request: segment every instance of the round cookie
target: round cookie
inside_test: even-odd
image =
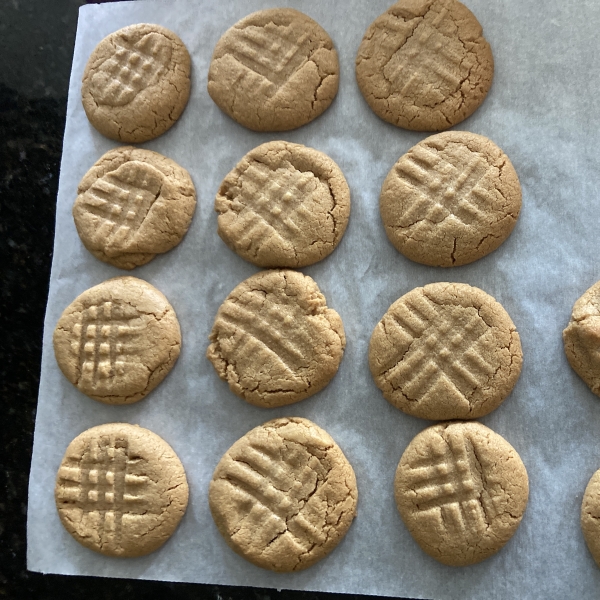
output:
[[[589,550],[593,557],[596,563],[600,568],[600,469],[593,474],[587,486],[582,501],[580,522],[583,535]]]
[[[339,66],[337,53],[327,32],[317,23],[305,14],[291,8],[274,8],[253,13],[238,22],[225,32],[216,45],[208,73],[208,93],[220,109],[241,125],[255,131],[284,131],[297,128],[313,120],[327,109],[337,93],[339,82]]]
[[[419,433],[411,442],[402,456],[396,472],[394,484],[395,500],[402,519],[415,540],[425,552],[443,564],[454,566],[466,566],[482,561],[499,551],[513,535],[520,523],[527,504],[529,488],[527,472],[519,456],[512,446],[499,435],[478,422],[454,422],[435,425]]]
[[[227,381],[233,392],[251,404],[263,407],[273,407],[291,404],[313,395],[325,387],[337,372],[346,343],[343,325],[338,313],[327,307],[325,298],[314,281],[310,277],[296,271],[274,270],[260,272],[241,283],[231,292],[218,310],[211,333],[207,356],[222,379]]]
[[[215,200],[215,209],[218,213],[218,234],[228,246],[243,258],[260,267],[303,267],[322,260],[334,250],[345,232],[350,211],[350,192],[343,174],[337,164],[325,154],[302,145],[281,141],[273,141],[261,145],[249,152],[224,179]]]
[[[112,423],[94,427],[83,432],[69,444],[58,472],[55,490],[55,499],[60,519],[66,530],[83,546],[107,556],[128,557],[142,556],[154,551],[164,544],[174,531],[185,513],[188,501],[188,486],[184,469],[173,449],[160,437],[147,429],[124,423]]]
[[[494,64],[490,46],[483,36],[481,26],[469,9],[456,0],[400,0],[370,25],[360,45],[356,59],[356,75],[359,88],[373,111],[381,118],[399,127],[419,131],[442,131],[459,123],[472,114],[484,100],[492,83]]]
[[[105,153],[84,176],[78,187],[78,195],[73,207],[73,216],[78,233],[85,247],[98,259],[123,269],[130,269],[147,263],[159,253],[167,252],[179,243],[189,228],[196,204],[195,188],[188,172],[173,161],[155,152],[132,147],[121,147]]]
[[[101,40],[92,53],[86,66],[82,81],[82,103],[90,122],[100,133],[116,141],[131,143],[139,143],[153,139],[167,131],[178,119],[186,106],[190,93],[191,58],[185,46],[175,33],[159,25],[142,23],[124,27]]]
[[[268,422],[252,430],[233,445],[222,458],[216,468],[209,489],[209,503],[215,524],[229,546],[236,552],[257,566],[279,572],[299,571],[309,567],[332,551],[345,535],[356,515],[357,491],[354,471],[339,447],[327,433],[309,420],[301,418],[280,418]]]
[[[600,397],[600,282],[597,282],[584,293],[576,302],[573,308],[571,318],[568,325],[563,332],[564,349],[570,365],[589,387],[594,394]]]
[[[500,246],[513,230],[521,208],[521,189],[517,175],[507,155],[489,139],[472,133],[453,131],[430,136],[412,148],[398,160],[385,179],[380,196],[380,212],[387,236],[396,249],[408,258],[419,263],[432,266],[452,267],[470,263],[488,254]]]
[[[371,337],[369,351],[369,366],[375,382],[392,405],[413,416],[433,420],[478,418],[497,408],[512,390],[520,374],[522,363],[522,354],[520,338],[510,317],[501,305],[491,296],[477,288],[458,283],[436,283],[412,290],[393,303],[375,328]]]
[[[56,326],[53,338],[55,355],[59,366],[64,375],[82,392],[95,400],[109,404],[130,404],[141,400],[163,380],[172,368],[180,353],[181,339],[180,327],[173,308],[163,294],[145,281],[132,277],[118,277],[106,281],[83,292],[65,309]]]

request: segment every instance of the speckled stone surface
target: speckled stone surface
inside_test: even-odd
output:
[[[0,48],[4,60],[0,75],[0,238],[0,392],[4,415],[0,422],[0,440],[4,449],[0,481],[0,597],[72,600],[120,600],[160,598],[164,599],[253,600],[367,600],[368,596],[280,591],[220,586],[43,575],[25,570],[27,490],[39,380],[43,324],[52,255],[56,199],[66,110],[68,85],[77,20],[77,11],[84,0],[11,0],[0,4]]]

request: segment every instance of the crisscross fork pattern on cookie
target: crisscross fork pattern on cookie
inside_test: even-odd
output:
[[[486,381],[494,371],[493,366],[488,363],[480,353],[472,349],[487,330],[487,326],[476,311],[439,305],[423,295],[412,298],[399,306],[392,315],[396,326],[400,328],[407,341],[412,340],[411,347],[390,370],[389,379],[393,386],[401,389],[403,394],[418,399],[423,397],[443,377],[462,397],[467,398],[466,393]]]
[[[238,62],[251,71],[265,79],[272,95],[288,81],[292,76],[307,60],[310,37],[308,32],[302,33],[299,37],[291,26],[286,27],[271,25],[267,25],[263,28],[253,27],[247,27],[241,30],[235,30],[232,43],[229,48],[230,55]]]
[[[59,494],[59,509],[80,509],[85,514],[96,516],[95,522],[102,545],[106,544],[116,552],[120,551],[123,531],[123,515],[127,514],[129,519],[134,519],[148,508],[144,492],[149,480],[146,475],[135,475],[129,472],[130,466],[144,459],[130,458],[127,439],[110,436],[94,439],[86,444],[83,454],[80,458],[70,457],[65,465],[61,467],[58,474]]]
[[[409,227],[415,225],[414,232],[420,227],[430,227],[432,223],[439,223],[451,215],[466,228],[476,222],[486,220],[486,214],[493,205],[494,201],[489,192],[479,185],[491,168],[484,158],[465,147],[456,150],[459,157],[453,161],[461,166],[453,164],[431,149],[418,145],[404,158],[400,160],[396,168],[396,175],[412,193],[410,205],[399,221],[400,227]]]
[[[444,8],[431,23],[425,20],[419,24],[403,46],[390,58],[389,67],[385,69],[386,78],[397,86],[401,86],[400,93],[404,96],[416,96],[421,86],[432,84],[431,79],[435,81],[438,87],[444,87],[454,91],[460,87],[461,80],[456,74],[460,69],[464,54],[459,42],[448,38],[438,31],[437,27],[447,16],[448,10]]]
[[[295,214],[310,220],[313,216],[303,203],[312,195],[309,186],[314,185],[316,178],[312,173],[302,172],[297,170],[287,171],[283,174],[272,171],[268,166],[254,161],[241,177],[241,183],[245,192],[245,208],[243,218],[245,232],[238,242],[242,247],[246,247],[258,236],[259,240],[275,233],[285,240],[293,234],[302,231],[294,219]]]
[[[488,527],[488,514],[481,494],[484,488],[482,475],[470,464],[475,461],[474,450],[469,451],[470,442],[461,436],[451,435],[443,444],[429,446],[429,453],[419,463],[413,464],[406,475],[411,489],[416,493],[414,503],[420,516],[439,518],[440,524],[445,530],[462,534],[483,532]]]
[[[280,310],[278,306],[273,307],[270,314],[263,317],[246,309],[239,304],[226,302],[221,309],[217,323],[224,337],[226,332],[230,332],[235,335],[234,339],[229,339],[227,344],[233,344],[228,352],[238,356],[255,355],[265,351],[274,356],[288,372],[292,377],[297,378],[298,366],[305,364],[303,348],[310,345],[311,341],[306,333],[300,328],[294,328],[294,336],[288,335],[287,328],[292,327],[295,321],[291,314],[282,316],[285,311]]]
[[[130,103],[143,90],[155,84],[169,66],[172,53],[172,43],[164,36],[152,31],[141,38],[137,43],[133,44],[122,37],[114,37],[115,53],[102,64],[98,72],[93,91],[94,97],[97,102],[111,106],[123,106]]]
[[[109,301],[97,306],[90,306],[82,311],[80,323],[75,324],[73,330],[75,337],[73,344],[74,349],[78,352],[80,368],[80,384],[87,383],[95,384],[101,379],[110,379],[122,376],[125,372],[128,354],[128,343],[139,334],[140,328],[129,325],[132,318],[125,318],[115,315],[114,303]]]
[[[291,464],[270,454],[267,449],[256,443],[245,448],[240,456],[236,456],[230,464],[226,474],[226,481],[235,489],[237,502],[242,506],[246,505],[245,514],[252,512],[247,503],[249,499],[252,506],[259,505],[266,514],[260,519],[263,523],[272,518],[276,520],[282,531],[293,538],[296,543],[304,547],[309,543],[313,545],[323,543],[326,539],[326,533],[315,527],[307,518],[307,501],[324,482],[319,479],[317,472],[308,466],[300,467],[303,452],[299,449]],[[295,482],[292,487],[291,481]]]
[[[136,163],[135,167],[127,164],[123,165],[118,171],[110,173],[95,181],[87,191],[84,198],[86,211],[102,219],[95,232],[94,240],[102,244],[102,246],[114,252],[126,251],[136,233],[139,231],[151,208],[160,193],[161,183],[157,178],[155,173],[150,171],[143,163]]]

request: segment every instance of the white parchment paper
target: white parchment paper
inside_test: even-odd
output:
[[[57,211],[55,248],[46,321],[28,511],[28,567],[34,571],[442,599],[501,598],[598,598],[600,574],[586,548],[579,526],[580,501],[588,479],[600,465],[600,402],[570,368],[563,353],[561,335],[575,300],[600,277],[599,195],[600,117],[599,50],[600,1],[592,0],[464,0],[482,23],[496,60],[495,80],[488,97],[477,113],[457,127],[490,137],[510,156],[523,187],[523,208],[515,230],[500,249],[474,264],[449,270],[422,266],[405,259],[388,242],[379,218],[378,197],[383,178],[398,158],[427,134],[403,131],[379,120],[369,109],[354,81],[354,57],[366,28],[392,0],[293,0],[277,2],[306,12],[330,32],[341,58],[341,86],[335,102],[318,120],[298,130],[280,135],[248,132],[220,112],[206,92],[206,78],[213,47],[223,31],[249,12],[277,4],[270,0],[168,0],[87,6],[81,9],[71,79]],[[179,247],[131,273],[158,287],[172,301],[183,332],[182,354],[171,374],[148,398],[130,407],[104,406],[79,393],[58,370],[52,348],[52,331],[63,309],[83,290],[124,272],[96,260],[81,245],[70,213],[80,178],[103,153],[118,145],[96,132],[87,121],[80,100],[80,82],[85,63],[96,44],[115,29],[138,22],[154,22],[172,29],[183,39],[193,58],[193,86],[190,102],[179,122],[164,136],[143,145],[173,159],[190,171],[198,193],[198,206],[190,231]],[[393,501],[393,479],[398,460],[411,438],[430,423],[404,415],[386,402],[370,377],[366,358],[371,331],[391,303],[412,288],[436,281],[466,282],[490,293],[505,306],[520,332],[525,357],[522,375],[509,399],[482,422],[506,438],[519,451],[530,476],[530,503],[517,534],[500,553],[480,564],[464,568],[445,567],[421,552],[403,525]],[[217,235],[213,199],[223,176],[254,146],[274,138],[302,143],[328,153],[344,171],[352,192],[351,222],[338,249],[329,258],[303,271],[313,277],[343,319],[349,343],[338,374],[326,389],[306,401],[281,409],[264,410],[249,405],[232,394],[204,356],[215,312],[230,290],[258,270],[228,250]],[[355,468],[359,489],[359,514],[345,539],[328,558],[298,574],[275,574],[259,569],[233,553],[222,540],[211,519],[207,499],[208,482],[220,457],[235,440],[262,422],[283,415],[305,416],[329,431]],[[53,499],[55,475],[68,443],[83,430],[98,424],[116,421],[136,423],[155,431],[172,445],[186,467],[191,492],[189,509],[173,538],[154,554],[138,559],[110,559],[79,546],[60,525]]]

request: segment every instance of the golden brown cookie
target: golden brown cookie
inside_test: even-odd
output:
[[[529,487],[526,469],[514,448],[498,434],[478,422],[456,422],[436,425],[424,430],[413,439],[405,451],[397,468],[394,485],[396,504],[403,520],[414,539],[425,552],[443,564],[454,566],[465,566],[479,562],[498,552],[512,537],[521,521],[527,504]]]
[[[335,248],[345,232],[350,211],[350,192],[343,174],[335,162],[325,154],[302,145],[281,141],[273,141],[261,145],[249,152],[224,179],[215,200],[215,209],[218,213],[218,234],[228,246],[243,258],[260,267],[303,267],[319,261],[329,255]]]
[[[520,338],[510,317],[501,305],[491,296],[477,288],[458,283],[436,283],[412,290],[393,303],[373,331],[369,349],[369,365],[375,382],[390,403],[408,414],[427,419],[469,419],[481,417],[498,407],[513,388],[520,374],[522,363],[522,354]]]
[[[505,153],[489,139],[472,133],[453,131],[430,136],[412,148],[398,160],[384,181],[380,197],[380,210],[387,236],[395,247],[408,258],[422,264],[447,267],[463,265],[481,258],[499,247],[514,229],[521,207],[521,189],[517,174]]]
[[[173,533],[185,512],[188,500],[188,486],[183,466],[172,448],[156,434],[139,426],[122,423],[112,423],[94,427],[80,434],[69,444],[57,475],[55,498],[59,516],[66,530],[80,543],[90,549],[108,556],[127,557],[146,555],[162,546]]]
[[[173,161],[155,152],[132,147],[121,147],[105,153],[85,175],[79,185],[77,198],[73,208],[73,215],[79,236],[88,250],[99,259],[120,268],[130,269],[148,262],[159,253],[167,252],[179,243],[189,228],[196,204],[195,188],[188,172]]]
[[[585,540],[589,550],[593,557],[596,563],[600,568],[600,469],[593,474],[588,484],[583,497],[581,509],[580,523]]]
[[[181,344],[181,335],[178,320],[172,307],[162,293],[145,281],[132,277],[118,277],[106,281],[82,293],[64,311],[55,328],[53,340],[56,359],[64,375],[83,393],[96,400],[109,404],[131,404],[143,398],[163,380],[171,369],[179,356]]]
[[[92,125],[103,135],[121,142],[138,143],[153,139],[165,132],[177,121],[186,106],[190,92],[191,59],[185,45],[175,33],[159,25],[142,23],[125,27],[104,38],[92,52],[85,69],[82,82],[82,100],[85,111]]]
[[[238,22],[225,32],[216,45],[208,73],[208,92],[220,109],[243,126],[256,131],[284,131],[297,128],[315,119],[329,107],[338,90],[339,68],[337,53],[327,32],[308,16],[292,8],[274,8],[253,13]]]
[[[210,508],[217,527],[227,543],[233,550],[257,566],[280,572],[300,571],[312,565],[332,551],[345,535],[356,515],[357,495],[356,481],[353,469],[336,443],[326,432],[307,419],[299,418],[282,418],[270,421],[250,431],[229,449],[216,467],[209,489]]]
[[[494,64],[490,46],[483,36],[482,27],[472,13],[457,0],[400,0],[371,24],[365,33],[356,58],[356,76],[361,92],[374,112],[383,119],[402,128],[420,131],[441,131],[459,123],[472,114],[484,100],[492,83]]]
[[[564,349],[570,365],[589,387],[594,394],[600,396],[600,282],[597,282],[584,293],[575,303],[569,323],[563,332]]]
[[[263,407],[273,407],[287,405],[309,397],[324,388],[337,372],[345,346],[344,328],[338,313],[327,307],[325,298],[314,281],[310,277],[296,271],[274,270],[260,272],[241,283],[231,292],[219,309],[211,333],[207,356],[222,379],[227,381],[231,390],[251,404]]]

